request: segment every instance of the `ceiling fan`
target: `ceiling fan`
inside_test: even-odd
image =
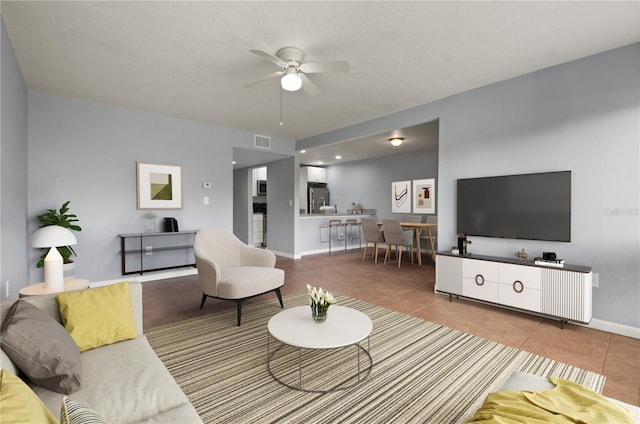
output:
[[[286,47],[279,50],[275,56],[262,50],[248,50],[252,53],[257,55],[278,65],[281,69],[250,83],[244,85],[244,87],[251,87],[261,83],[271,78],[280,77],[281,86],[284,90],[291,91],[296,91],[301,88],[309,95],[314,96],[318,94],[320,90],[305,74],[322,73],[349,73],[349,63],[345,61],[303,62],[304,56],[304,52],[298,48],[292,47]]]

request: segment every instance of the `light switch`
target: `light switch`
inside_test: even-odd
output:
[[[203,204],[205,205],[209,205],[209,198],[208,196],[204,196],[203,199]]]

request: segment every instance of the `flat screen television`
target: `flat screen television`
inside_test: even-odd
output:
[[[571,171],[554,172],[475,178],[457,179],[457,231],[466,235],[503,238],[567,242],[571,241]]]

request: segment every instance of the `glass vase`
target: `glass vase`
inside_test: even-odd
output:
[[[316,323],[322,323],[326,321],[327,314],[329,306],[330,305],[322,305],[324,306],[319,305],[315,302],[312,301],[311,304],[312,317]]]

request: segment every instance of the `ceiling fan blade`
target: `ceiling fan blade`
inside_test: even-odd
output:
[[[320,90],[319,89],[306,75],[302,73],[298,73],[298,74],[302,81],[302,88],[307,94],[311,96],[315,96],[319,94]]]
[[[277,71],[251,82],[246,84],[245,83],[243,87],[248,88],[252,87],[261,83],[269,79],[280,76],[285,72],[281,71]]]
[[[325,62],[311,62],[303,63],[300,67],[300,71],[307,73],[348,73],[350,70],[349,63],[345,61],[329,61]]]
[[[251,49],[250,52],[255,54],[265,59],[274,63],[279,66],[283,67],[286,65],[285,61],[284,61],[276,56],[261,50],[259,50]]]

